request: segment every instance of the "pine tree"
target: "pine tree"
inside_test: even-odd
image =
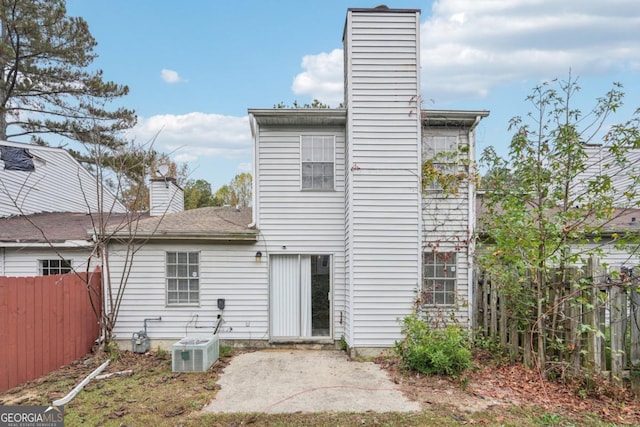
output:
[[[82,161],[91,163],[91,151],[98,143],[104,148],[116,150],[126,144],[118,132],[135,126],[136,116],[132,110],[121,108],[109,109],[109,103],[128,94],[129,88],[103,79],[103,71],[88,69],[97,55],[94,50],[97,43],[90,33],[87,22],[83,18],[67,16],[65,0],[0,0],[0,140],[27,136],[31,137],[32,142],[46,145],[45,137],[55,135],[83,143],[89,153],[73,152]]]

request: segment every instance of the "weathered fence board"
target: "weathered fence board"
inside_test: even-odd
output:
[[[74,274],[33,277],[0,277],[0,349],[0,392],[48,373],[86,354],[91,348],[99,333],[99,313],[95,313],[89,298],[89,289],[94,296],[101,296],[101,280],[100,273],[96,271],[87,278],[86,274]],[[94,306],[99,310],[101,304],[99,300],[94,300]]]
[[[520,360],[530,364],[537,350],[532,347],[532,342],[536,342],[540,328],[546,331],[551,342],[565,347],[547,348],[547,356],[574,372],[584,368],[611,375],[614,382],[629,377],[629,370],[640,368],[640,284],[640,278],[622,276],[614,281],[601,271],[597,259],[592,259],[583,271],[568,269],[564,275],[552,274],[553,281],[549,284],[545,294],[548,309],[545,324],[536,323],[534,330],[519,330],[518,319],[513,318],[512,309],[517,301],[512,301],[499,290],[504,284],[496,283],[489,275],[480,276],[476,284],[479,297],[475,306],[477,331],[498,343],[507,351],[512,359]],[[582,290],[571,286],[581,279]]]

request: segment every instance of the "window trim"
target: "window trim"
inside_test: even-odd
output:
[[[458,272],[458,252],[453,250],[436,252],[438,251],[423,251],[422,268],[422,290],[427,296],[429,300],[425,303],[429,306],[446,307],[456,306],[456,297],[459,283]],[[427,283],[431,280],[438,281],[436,280],[446,280],[453,283],[453,289],[449,291],[445,289],[440,291],[432,286]],[[443,265],[448,268],[455,267],[451,276],[438,277],[435,273],[437,265]],[[435,274],[431,277],[427,277],[427,269],[429,266],[433,268]],[[443,295],[443,303],[437,302],[436,297],[437,292]],[[437,261],[439,256],[441,258],[452,257],[439,263],[432,261]],[[452,296],[453,301],[450,303],[446,301],[449,294]]]
[[[72,258],[67,259],[65,258],[43,258],[36,261],[38,262],[37,266],[39,275],[44,276],[66,274],[72,273],[74,271]],[[43,265],[44,262],[51,263],[51,261],[59,261],[61,265],[53,268],[57,268],[58,272],[52,274],[51,271],[52,268],[49,264],[46,268],[48,272],[45,275],[45,268]],[[65,272],[61,272],[63,268],[69,270]]]
[[[332,134],[301,134],[299,137],[299,187],[300,191],[309,192],[332,192],[336,191],[336,135]],[[328,189],[316,188],[305,188],[303,185],[303,178],[302,174],[303,166],[303,137],[328,137],[332,138],[332,149],[333,157],[332,161],[333,169],[333,175],[332,188]],[[310,163],[321,163],[319,162],[307,162]]]
[[[196,307],[200,306],[201,300],[201,273],[200,269],[201,263],[201,251],[185,250],[165,250],[165,255],[164,259],[165,267],[165,306],[169,308],[176,307]],[[180,302],[179,297],[179,288],[172,292],[178,292],[178,302],[170,302],[169,295],[169,279],[180,280],[188,280],[188,287],[191,283],[191,280],[197,280],[198,284],[197,295],[197,302]],[[189,262],[189,254],[198,254],[197,271],[197,277],[180,277],[177,273],[177,268],[180,263],[178,263],[178,254],[187,254],[187,274],[191,264]],[[176,276],[169,277],[168,266],[169,266],[168,257],[171,252],[176,255]],[[191,293],[195,291],[187,290],[189,296],[189,300],[191,300]]]

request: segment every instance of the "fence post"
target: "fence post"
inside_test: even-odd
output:
[[[492,283],[490,294],[490,310],[491,314],[490,323],[490,333],[493,340],[497,339],[498,333],[498,311],[497,307],[498,297],[497,287]]]
[[[630,355],[630,362],[633,367],[638,367],[640,364],[640,295],[637,289],[638,283],[633,283],[631,287],[631,309],[630,316],[631,314],[630,327],[631,332]]]
[[[611,374],[613,382],[621,382],[624,363],[625,350],[624,345],[624,318],[626,315],[626,298],[622,286],[611,286],[611,325],[610,329],[611,333]]]

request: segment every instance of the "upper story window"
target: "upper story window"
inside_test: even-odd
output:
[[[172,305],[199,304],[199,252],[166,252],[167,301],[167,305]]]
[[[448,185],[442,185],[449,182],[451,177],[455,176],[458,169],[459,157],[458,136],[438,136],[428,135],[423,140],[423,161],[427,161],[431,163],[433,167],[432,175],[435,177],[427,189],[432,190],[441,190]]]
[[[335,181],[334,177],[335,165],[335,136],[307,135],[301,136],[301,189],[306,190],[333,190]]]
[[[66,274],[72,272],[72,261],[64,259],[47,259],[43,260],[39,260],[39,265],[40,275],[44,276],[49,275]]]

